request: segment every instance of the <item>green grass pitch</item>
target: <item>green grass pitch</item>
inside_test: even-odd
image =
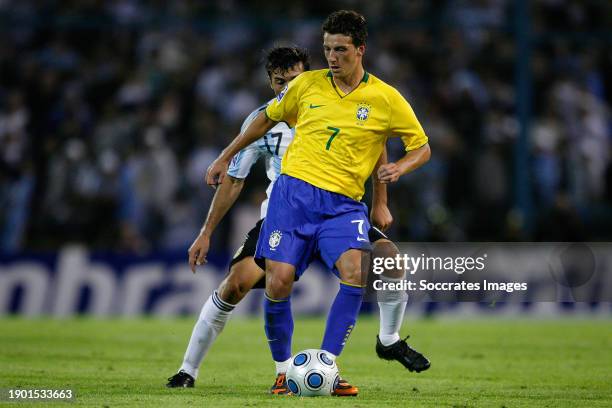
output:
[[[362,317],[339,361],[343,377],[358,385],[361,391],[357,398],[317,398],[275,397],[265,394],[275,378],[260,319],[231,321],[210,352],[194,389],[165,389],[165,380],[179,367],[194,319],[159,320],[155,319],[115,320],[74,319],[70,320],[40,320],[0,319],[0,388],[72,388],[77,391],[74,403],[31,403],[34,407],[79,405],[100,407],[133,406],[155,407],[194,406],[202,407],[251,406],[381,407],[385,406],[440,407],[612,407],[612,324],[606,319],[591,320],[576,318],[560,320],[512,319],[458,319],[406,320],[403,331],[412,334],[411,343],[432,360],[431,370],[418,374],[410,373],[397,364],[379,360],[373,351],[378,325],[378,319]],[[323,319],[297,319],[293,350],[318,347],[324,326]]]

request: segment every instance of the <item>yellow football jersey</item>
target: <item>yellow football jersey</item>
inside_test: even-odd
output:
[[[293,80],[266,109],[267,117],[276,122],[285,121],[291,127],[295,127],[295,135],[282,160],[281,173],[300,179],[322,189],[360,200],[364,193],[364,183],[372,172],[389,136],[401,137],[407,150],[416,149],[426,144],[428,140],[410,105],[395,88],[366,72],[358,87],[346,95],[333,83],[331,71],[323,69],[303,73]]]

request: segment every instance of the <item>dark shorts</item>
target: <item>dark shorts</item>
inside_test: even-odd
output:
[[[244,242],[234,255],[230,263],[229,267],[230,271],[233,265],[248,257],[254,257],[261,226],[264,220],[260,219],[255,225],[246,235]],[[390,239],[381,231],[375,227],[371,227],[368,232],[369,239],[371,243],[375,242],[382,239]],[[265,278],[261,278],[254,286],[253,289],[260,289],[265,288]],[[261,264],[261,261],[256,263],[263,269],[265,269],[265,265]],[[300,278],[296,275],[296,281]]]
[[[230,271],[233,265],[248,257],[254,257],[257,243],[262,223],[263,223],[264,219],[260,219],[255,225],[246,235],[244,242],[236,252],[233,257],[230,263],[229,267]],[[253,287],[255,289],[260,289],[265,288],[265,276],[257,282]]]

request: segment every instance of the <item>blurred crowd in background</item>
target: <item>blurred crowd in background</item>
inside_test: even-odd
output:
[[[141,252],[187,248],[200,229],[214,192],[202,181],[206,167],[236,134],[245,116],[272,96],[262,64],[264,50],[278,43],[297,44],[310,50],[314,68],[324,68],[320,26],[328,12],[348,7],[364,14],[370,24],[365,62],[365,69],[399,89],[412,105],[431,140],[432,160],[423,169],[403,178],[389,189],[389,203],[395,219],[390,236],[399,241],[612,240],[612,118],[612,3],[607,1],[549,0],[529,1],[529,20],[516,18],[515,0],[411,1],[244,2],[235,0],[115,1],[0,0],[0,251],[52,250],[75,241],[97,249]],[[254,168],[239,203],[219,228],[213,250],[231,251],[257,219],[267,183],[264,172]],[[517,178],[516,142],[524,124],[528,134],[526,179]],[[518,96],[517,69],[527,63],[529,92]],[[517,61],[518,37],[521,30],[527,35],[529,60]],[[528,190],[529,213],[517,207],[517,188]],[[388,143],[392,160],[403,154],[400,140]],[[522,120],[517,113],[519,103],[528,108]]]

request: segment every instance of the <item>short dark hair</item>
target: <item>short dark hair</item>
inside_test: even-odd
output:
[[[295,46],[277,46],[267,51],[265,59],[265,68],[270,78],[271,78],[273,72],[279,69],[284,72],[288,70],[297,64],[302,62],[306,71],[310,69],[310,57],[308,52],[306,49]]]
[[[340,10],[332,13],[327,17],[322,26],[322,32],[332,34],[341,34],[351,37],[353,44],[357,47],[366,44],[367,34],[367,26],[365,17],[357,12],[350,10]]]

